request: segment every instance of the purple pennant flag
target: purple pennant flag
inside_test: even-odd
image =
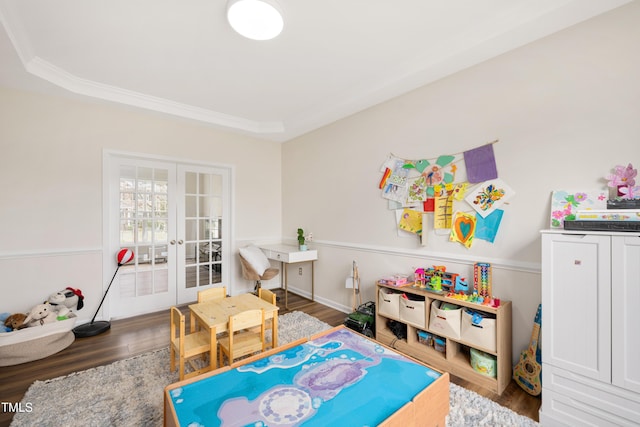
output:
[[[473,183],[478,183],[494,179],[498,177],[493,148],[493,144],[487,144],[480,147],[464,152],[464,157],[467,173],[468,182]]]

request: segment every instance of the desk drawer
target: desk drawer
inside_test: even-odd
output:
[[[267,249],[263,249],[263,252],[266,254],[267,258],[278,261],[286,263],[293,263],[300,262],[317,260],[317,250],[312,250],[292,252],[279,251],[275,250]]]
[[[289,253],[285,252],[281,252],[270,250],[266,254],[269,259],[271,259],[287,263],[289,262]]]

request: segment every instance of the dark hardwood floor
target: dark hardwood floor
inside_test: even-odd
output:
[[[34,381],[50,379],[98,366],[109,364],[113,362],[167,346],[169,341],[169,317],[168,310],[125,319],[113,321],[109,331],[94,337],[76,339],[73,344],[61,352],[41,360],[14,366],[0,367],[0,427],[9,426],[13,414],[8,411],[6,403],[16,404],[21,401],[26,391]],[[531,396],[524,392],[513,380],[501,396],[466,381],[452,376],[452,382],[471,390],[515,411],[537,421],[541,398]],[[297,310],[307,313],[333,326],[341,325],[346,317],[344,313],[315,302],[299,308],[295,307],[309,301],[289,293],[289,311],[284,308],[284,298],[279,299],[280,315]],[[281,295],[283,291],[276,291]]]

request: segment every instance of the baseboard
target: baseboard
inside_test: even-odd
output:
[[[326,306],[345,313],[351,313],[351,307],[344,306],[333,301],[316,295],[314,301]],[[311,298],[311,293],[305,290],[291,287],[288,288],[289,293],[291,293],[310,300]],[[284,292],[284,288],[274,288],[277,289],[282,289]]]

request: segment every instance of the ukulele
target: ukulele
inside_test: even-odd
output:
[[[541,365],[537,359],[537,350],[541,324],[541,303],[537,310],[530,342],[528,349],[522,352],[518,363],[515,367],[513,377],[516,383],[528,393],[534,396],[541,394]]]

